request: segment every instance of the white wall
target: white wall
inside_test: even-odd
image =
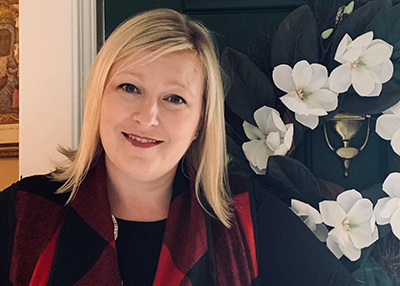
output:
[[[88,55],[82,51],[89,50],[89,57],[93,56],[95,48],[92,35],[85,37],[82,33],[82,29],[88,22],[94,29],[95,1],[87,0],[20,0],[20,120],[20,128],[19,173],[24,176],[41,173],[46,173],[54,169],[51,160],[62,160],[63,158],[56,150],[58,144],[67,147],[76,147],[78,136],[79,116],[81,108],[78,97],[80,90],[81,83],[80,79],[86,71],[90,61],[84,60]],[[94,30],[89,29],[89,33],[95,34]],[[87,40],[82,42],[82,38]]]

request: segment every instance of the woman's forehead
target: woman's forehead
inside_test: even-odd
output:
[[[159,59],[172,58],[182,61],[183,60],[189,65],[197,72],[201,72],[198,69],[199,65],[202,70],[203,68],[203,63],[197,52],[190,50],[181,50],[160,55],[159,53],[145,51],[137,52],[132,52],[124,56],[113,63],[110,70],[110,73],[116,73],[125,71],[130,69],[134,69],[151,63]]]
[[[112,66],[107,77],[107,83],[109,83],[117,76],[121,74],[134,74],[137,78],[142,79],[144,76],[141,71],[151,69],[157,70],[161,66],[167,66],[171,73],[172,74],[178,74],[185,78],[190,79],[190,76],[200,75],[204,80],[204,69],[203,64],[197,53],[191,50],[183,50],[181,51],[176,51],[160,55],[149,52],[133,52],[116,61]]]

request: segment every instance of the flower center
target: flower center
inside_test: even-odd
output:
[[[300,88],[296,90],[296,93],[298,97],[302,100],[305,100],[308,96],[312,94],[312,92],[308,92],[303,90],[303,89]]]
[[[356,69],[360,68],[365,67],[368,65],[366,64],[359,58],[360,59],[358,59],[351,64],[352,68]]]
[[[351,229],[357,228],[361,225],[353,223],[348,219],[347,218],[343,220],[342,224],[344,229],[347,231]]]

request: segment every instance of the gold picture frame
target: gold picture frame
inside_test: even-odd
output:
[[[18,0],[0,0],[0,158],[9,157],[18,157],[19,153],[19,64],[19,7]]]
[[[13,142],[12,138],[18,137],[18,133],[19,113],[10,113],[8,114],[0,114],[0,137],[2,142],[0,145],[0,158],[11,157],[18,157],[19,153],[19,142]],[[6,137],[2,139],[1,137]]]

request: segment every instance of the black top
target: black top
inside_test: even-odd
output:
[[[163,237],[166,225],[166,219],[160,221],[150,222],[141,222],[129,221],[117,218],[118,228],[118,236],[116,243],[118,258],[120,272],[123,283],[124,286],[138,285],[143,286],[151,286],[155,277],[162,244]]]
[[[270,193],[253,182],[249,183],[253,185],[250,194],[250,203],[252,211],[256,245],[259,279],[261,285],[292,286],[354,286],[358,285],[349,273],[324,244],[322,244],[297,216],[285,205]],[[161,229],[156,221],[154,227],[141,232],[139,236],[134,237],[135,241],[130,241],[130,222],[119,220],[120,228],[117,244],[118,258],[122,277],[125,281],[124,285],[151,285],[157,266],[165,224]],[[9,219],[12,215],[12,193],[21,188],[20,182],[16,185],[0,193],[0,285],[4,284],[7,267],[10,260],[7,254],[8,250],[12,249],[12,235],[9,231]],[[68,195],[52,195],[57,188],[54,182],[43,176],[24,179],[24,188],[31,186],[39,195],[49,197],[64,202]],[[137,282],[138,276],[136,276],[134,284],[130,284],[132,276],[142,273],[146,283]],[[134,223],[136,229],[147,228],[146,222],[142,228],[141,223]],[[231,184],[231,189],[235,190],[236,186]],[[144,264],[152,265],[147,268]],[[48,187],[43,189],[42,184]],[[142,241],[141,247],[137,244]],[[129,255],[130,251],[134,255]]]

